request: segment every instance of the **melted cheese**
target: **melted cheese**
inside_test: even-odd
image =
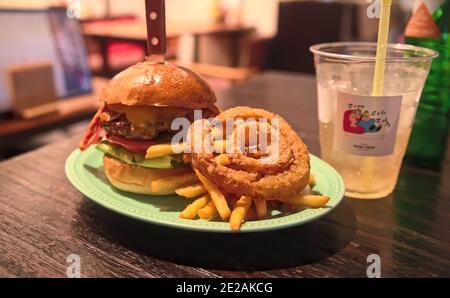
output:
[[[143,127],[158,123],[166,122],[170,122],[174,119],[180,116],[184,116],[190,110],[181,108],[162,107],[144,106],[129,106],[118,104],[113,105],[107,105],[108,109],[120,113],[124,113],[129,121],[136,127]]]

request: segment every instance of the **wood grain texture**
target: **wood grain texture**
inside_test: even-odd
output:
[[[382,277],[450,276],[450,182],[448,178],[450,166],[448,157],[441,173],[433,173],[407,167],[403,167],[396,191],[387,199],[371,201],[345,199],[329,216],[305,225],[278,231],[249,234],[210,234],[169,229],[133,220],[111,212],[89,201],[70,185],[64,174],[64,160],[76,146],[78,138],[59,142],[7,161],[0,164],[0,276],[41,277],[63,277],[66,273],[68,254],[81,255],[81,274],[85,277],[292,277],[365,277],[368,254],[380,254]],[[309,146],[317,149],[316,96],[313,78],[276,73],[267,73],[219,95],[221,107],[242,104],[268,108],[284,116],[296,130],[302,133]]]

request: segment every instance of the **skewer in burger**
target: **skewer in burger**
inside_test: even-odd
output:
[[[168,63],[162,63],[142,62],[128,68],[117,75],[111,80],[100,96],[100,100],[103,104],[92,120],[79,146],[82,151],[95,144],[97,149],[104,153],[103,166],[106,176],[112,185],[120,190],[141,194],[156,195],[168,195],[174,193],[175,187],[195,182],[197,179],[189,166],[184,163],[181,154],[175,154],[169,150],[161,151],[156,147],[165,144],[170,144],[174,132],[170,130],[174,118],[183,117],[192,122],[194,118],[194,110],[202,110],[202,117],[207,118],[217,115],[216,96],[208,84],[197,74],[191,70]],[[170,177],[171,182],[165,187],[164,179]],[[148,150],[152,147],[157,150],[151,150],[153,154],[148,154]]]

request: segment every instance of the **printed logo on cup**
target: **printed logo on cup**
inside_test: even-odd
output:
[[[334,146],[335,149],[356,155],[365,156],[383,156],[392,154],[394,150],[396,140],[399,116],[402,100],[402,96],[366,96],[350,94],[339,92],[338,94]]]

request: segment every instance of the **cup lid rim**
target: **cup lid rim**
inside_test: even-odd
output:
[[[360,46],[374,48],[376,49],[378,43],[372,42],[332,42],[330,43],[323,43],[314,45],[310,47],[310,51],[316,55],[332,58],[337,58],[345,60],[372,61],[376,61],[376,56],[358,56],[346,54],[341,54],[324,51],[323,49],[329,47],[357,46]],[[407,51],[411,51],[416,53],[420,52],[424,53],[420,56],[410,57],[387,57],[386,60],[390,62],[395,61],[421,61],[435,58],[440,55],[438,52],[428,48],[406,44],[394,43],[388,43],[388,49],[400,50]]]

